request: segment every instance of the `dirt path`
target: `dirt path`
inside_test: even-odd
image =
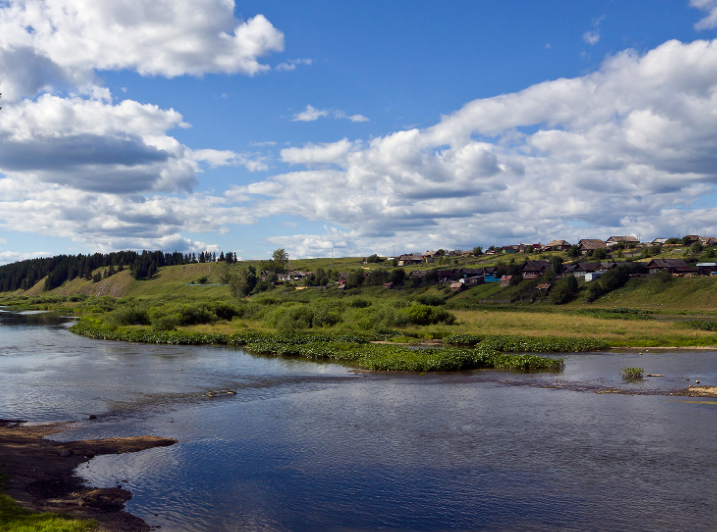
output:
[[[140,519],[124,511],[124,505],[132,496],[130,492],[121,488],[98,489],[85,486],[73,472],[76,467],[98,455],[130,453],[157,447],[173,445],[177,440],[150,436],[66,442],[60,442],[44,439],[48,435],[66,430],[71,424],[57,424],[26,427],[15,421],[0,420],[0,471],[6,475],[7,493],[25,507],[38,512],[62,512],[73,516],[97,520],[100,524],[99,531],[149,531],[149,526]]]

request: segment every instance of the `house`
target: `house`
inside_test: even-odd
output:
[[[460,279],[458,282],[460,282],[466,286],[474,286],[480,284],[484,282],[484,278],[481,276],[468,276],[470,277],[465,277]]]
[[[686,235],[686,236],[682,238],[684,244],[686,238],[688,243],[685,245],[690,245],[696,242],[700,241],[700,237],[697,235]]]
[[[640,244],[639,239],[633,236],[610,236],[606,242],[607,246],[611,247],[618,244],[622,242],[626,244]]]
[[[287,282],[296,281],[300,281],[305,279],[311,276],[312,272],[295,271],[291,271],[291,272],[279,274],[277,276],[278,281],[289,281]]]
[[[409,272],[408,278],[411,279],[422,279],[428,272],[429,271],[416,270]]]
[[[501,250],[505,253],[516,253],[520,251],[520,246],[518,245],[509,245],[501,248]]]
[[[710,275],[714,275],[717,271],[717,263],[697,263],[696,266],[698,270],[699,275],[706,276]]]
[[[401,255],[398,260],[398,266],[406,266],[413,265],[422,264],[424,260],[423,255],[416,255],[411,254],[407,255]]]
[[[389,283],[384,283],[382,286],[387,289],[392,289],[394,287],[394,283],[392,282],[387,282]]]
[[[464,284],[460,282],[452,282],[450,285],[450,289],[456,291],[460,291],[464,288]]]
[[[553,285],[546,283],[544,284],[539,284],[537,285],[537,289],[542,292],[548,293]]]
[[[585,276],[585,281],[587,282],[591,282],[597,279],[604,274],[601,272],[592,272],[590,273],[586,273]]]
[[[673,276],[681,276],[698,273],[699,269],[691,267],[681,259],[653,259],[648,263],[646,267],[649,273],[650,274],[654,274],[664,271],[668,271]]]
[[[544,274],[550,266],[550,264],[548,261],[536,260],[538,261],[527,260],[521,269],[521,273],[524,279],[534,279]]]
[[[614,262],[609,262],[605,263],[599,263],[595,269],[595,273],[599,273],[601,274],[606,272],[611,269],[615,268],[619,265],[618,264]]]
[[[608,246],[607,243],[599,239],[581,239],[578,244],[578,247],[581,254],[585,254],[589,251],[594,251],[598,249],[607,249]]]
[[[654,246],[657,245],[661,246],[665,244],[667,244],[666,243],[668,239],[666,238],[655,238],[654,240],[649,243]]]
[[[576,277],[580,277],[584,278],[588,273],[592,273],[596,271],[599,265],[598,263],[577,263],[572,273]]]
[[[510,284],[510,282],[513,277],[512,275],[505,275],[501,277],[500,282],[501,287],[508,287]]]
[[[704,247],[717,246],[717,238],[713,237],[702,237],[701,236],[700,241]]]
[[[575,275],[575,271],[576,271],[579,265],[577,264],[564,264],[561,273],[561,274],[556,277],[561,278],[567,277],[571,275]]]
[[[543,247],[546,251],[568,251],[573,246],[565,240],[554,240]]]
[[[501,278],[497,276],[497,267],[486,267],[483,269],[484,273],[484,282],[488,283],[489,282],[499,282]]]

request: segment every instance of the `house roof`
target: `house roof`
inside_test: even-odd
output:
[[[540,260],[536,261],[528,260],[523,266],[521,270],[522,273],[529,272],[536,272],[541,273],[550,266],[550,262]]]
[[[551,284],[547,284],[538,284],[537,287],[538,290],[548,290],[551,288]]]
[[[647,269],[687,269],[691,271],[695,270],[689,266],[684,260],[680,259],[652,259],[647,265]]]
[[[571,246],[571,244],[565,240],[554,240],[547,244],[547,247],[564,246]]]
[[[634,236],[610,236],[607,241],[608,242],[618,242],[622,241],[629,242],[638,242],[638,239]]]
[[[581,239],[578,245],[588,250],[602,249],[607,248],[607,243],[602,240],[598,239]]]
[[[581,270],[587,273],[594,272],[595,272],[600,265],[599,263],[580,263],[578,264],[577,265],[576,270]]]

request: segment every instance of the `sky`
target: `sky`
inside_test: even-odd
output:
[[[689,234],[717,235],[717,0],[556,0],[336,1],[127,0],[0,0],[0,264],[40,256],[147,249],[184,252],[233,251],[243,259],[267,259],[276,248],[285,248],[291,257],[388,255],[442,249],[634,235],[644,240]]]

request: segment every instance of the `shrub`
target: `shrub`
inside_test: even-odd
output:
[[[445,323],[449,325],[455,323],[455,316],[443,308],[432,307],[418,303],[412,305],[405,311],[407,314],[410,322],[417,325],[427,325],[439,323]]]
[[[717,321],[697,320],[691,320],[686,322],[685,321],[685,325],[690,328],[700,330],[715,332],[717,332]]]
[[[481,338],[470,334],[458,334],[449,336],[444,339],[444,343],[452,345],[468,345],[472,346],[478,344],[481,340]]]
[[[117,326],[124,326],[137,324],[145,325],[149,324],[149,320],[147,312],[135,306],[130,307],[125,307],[114,310],[107,317],[107,322],[112,325]]]
[[[423,305],[432,306],[439,306],[445,304],[445,300],[437,295],[429,294],[423,294],[417,298],[417,301]]]
[[[644,369],[642,368],[631,367],[627,367],[622,370],[622,376],[624,380],[631,381],[642,380],[644,376]]]

